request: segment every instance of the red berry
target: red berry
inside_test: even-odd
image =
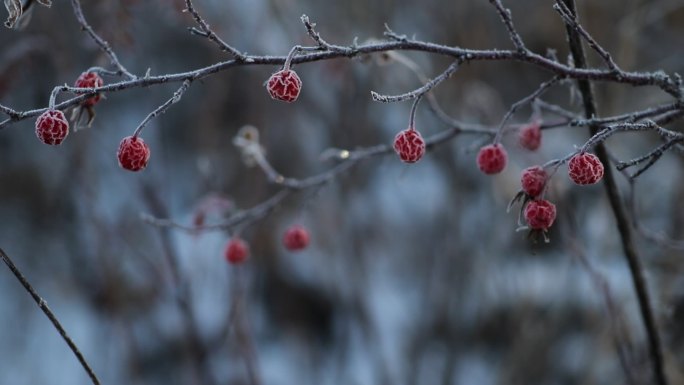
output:
[[[150,150],[147,144],[142,140],[144,139],[137,137],[129,136],[122,139],[117,154],[120,166],[126,170],[135,171],[139,171],[145,168],[150,157]]]
[[[283,239],[283,243],[285,247],[289,250],[294,251],[301,250],[307,247],[309,243],[310,239],[309,233],[303,226],[299,225],[293,225],[286,230]]]
[[[602,179],[604,172],[604,167],[603,165],[596,155],[588,153],[579,153],[571,158],[568,164],[569,175],[573,182],[580,185],[595,184]]]
[[[524,210],[524,216],[531,230],[548,230],[552,225],[556,217],[556,209],[555,205],[547,200],[540,199],[542,200],[533,200],[528,203]]]
[[[229,263],[234,264],[239,264],[245,261],[249,256],[249,249],[247,244],[241,238],[235,237],[230,239],[225,248],[224,254],[225,258]]]
[[[543,192],[547,178],[547,174],[545,170],[540,166],[532,166],[523,170],[521,178],[521,183],[523,191],[529,196],[533,198],[537,197]]]
[[[521,128],[519,132],[519,142],[522,147],[531,151],[535,151],[540,147],[542,134],[540,124],[535,122]]]
[[[50,145],[59,145],[65,139],[69,132],[69,124],[63,112],[58,110],[47,110],[37,118],[35,126],[35,131],[38,138],[43,142]]]
[[[410,128],[400,132],[395,136],[394,143],[394,149],[401,159],[403,161],[407,163],[414,163],[421,159],[425,152],[426,146],[425,142],[420,133],[412,128]]]
[[[477,157],[477,163],[480,170],[486,174],[496,174],[502,171],[506,166],[508,154],[502,145],[498,144],[490,144],[481,148]]]
[[[293,102],[297,99],[301,89],[302,83],[295,71],[291,70],[282,70],[272,74],[267,83],[267,88],[270,95],[273,99],[289,102]]]
[[[74,86],[80,88],[94,88],[103,86],[104,83],[102,78],[98,74],[94,72],[83,72],[77,79]],[[80,103],[85,107],[91,107],[97,103],[101,99],[101,95],[99,93],[94,96],[87,99]]]

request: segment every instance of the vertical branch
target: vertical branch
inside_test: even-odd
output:
[[[100,385],[100,381],[76,345],[62,326],[56,317],[52,312],[45,301],[41,298],[32,286],[6,253],[0,248],[0,257],[19,281],[24,288],[31,296],[38,306],[51,322],[72,351],[90,378],[94,385]]]
[[[204,344],[196,318],[192,308],[188,286],[184,281],[179,268],[179,259],[173,246],[169,230],[165,228],[159,228],[159,232],[163,254],[166,259],[171,275],[174,292],[174,299],[179,309],[187,335],[189,347],[189,355],[196,379],[200,384],[207,385],[214,385],[215,381],[211,373],[207,348]],[[152,212],[167,216],[169,211],[149,183],[142,186],[142,194],[144,199]]]
[[[645,327],[648,340],[654,380],[657,385],[666,385],[667,381],[664,371],[664,365],[661,344],[653,312],[647,285],[644,277],[643,270],[633,239],[632,229],[617,186],[610,163],[610,159],[603,143],[598,143],[595,148],[596,154],[605,166],[604,181],[609,200],[616,220],[623,248],[637,296],[641,316]],[[566,28],[570,48],[576,68],[586,68],[586,60],[579,33],[569,25]],[[577,83],[582,97],[586,118],[591,119],[598,115],[591,84],[588,80],[578,80]],[[574,0],[562,0],[574,17],[578,17]],[[590,125],[591,134],[595,135],[599,130],[598,125]]]
[[[232,300],[231,313],[229,316],[229,323],[233,324],[241,353],[242,354],[250,385],[261,385],[262,383],[259,373],[258,368],[256,351],[252,334],[250,329],[245,307],[245,283],[242,276],[245,272],[239,267],[232,272],[231,283],[231,294]]]

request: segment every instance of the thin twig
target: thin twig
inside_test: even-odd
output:
[[[91,26],[90,26],[85,18],[81,5],[80,0],[71,0],[72,7],[77,20],[81,26],[91,37],[109,57],[112,64],[117,68],[119,73],[131,79],[136,79],[136,76],[128,71],[119,60],[116,54],[112,49],[108,42],[98,35]]]
[[[620,308],[616,302],[608,281],[603,274],[593,266],[576,238],[575,229],[572,227],[573,236],[567,237],[566,242],[568,248],[580,263],[580,265],[586,273],[595,289],[601,294],[606,308],[606,312],[608,316],[614,344],[618,354],[618,358],[626,378],[627,384],[632,385],[636,384],[634,372],[634,357],[630,354],[632,348],[626,328],[623,315]]]
[[[526,54],[528,51],[523,42],[521,37],[514,27],[512,19],[510,10],[505,8],[502,4],[500,0],[490,0],[490,4],[494,5],[502,21],[506,27],[513,43],[517,50],[521,54]]]
[[[174,228],[188,232],[195,233],[198,231],[229,231],[239,226],[244,227],[264,217],[274,210],[284,199],[292,193],[292,190],[287,189],[283,189],[267,200],[247,210],[237,212],[221,223],[203,225],[199,226],[189,225],[183,225],[166,218],[159,218],[149,214],[141,214],[141,219],[149,224],[160,227],[169,227]]]
[[[618,163],[615,167],[619,170],[623,170],[641,163],[646,162],[645,164],[632,174],[630,174],[630,178],[634,179],[638,177],[656,163],[662,156],[669,149],[675,144],[683,141],[684,137],[677,138],[673,138],[668,140],[650,152],[644,155],[628,161]]]
[[[100,381],[78,348],[49,307],[46,302],[36,291],[6,253],[0,248],[0,257],[24,288],[31,296],[41,310],[51,322],[74,354],[94,385],[99,385]]]
[[[593,38],[577,21],[576,17],[561,0],[556,0],[556,3],[553,8],[558,12],[566,24],[577,32],[586,40],[590,47],[596,51],[600,57],[604,60],[608,67],[610,69],[616,72],[620,72],[620,69],[613,59],[609,52],[604,49],[601,45],[596,42]]]
[[[513,104],[504,116],[502,120],[499,125],[498,129],[497,134],[494,139],[494,143],[498,143],[500,141],[504,131],[505,125],[515,112],[521,107],[533,101],[540,96],[547,90],[556,83],[562,79],[558,76],[556,76],[551,79],[543,83],[531,94]]]
[[[321,49],[329,51],[347,52],[353,50],[353,47],[347,47],[336,45],[331,44],[324,40],[320,35],[315,29],[316,24],[310,21],[309,17],[304,14],[300,18],[306,29],[309,35],[318,45]]]
[[[207,38],[217,44],[221,50],[225,51],[231,54],[236,60],[243,61],[247,59],[245,55],[235,48],[228,44],[223,40],[210,28],[209,24],[205,21],[194,7],[192,0],[185,0],[186,7],[187,11],[191,14],[196,22],[199,26],[200,30],[192,29],[190,30],[196,33]]]
[[[232,267],[231,292],[232,302],[229,317],[229,322],[233,325],[238,340],[248,376],[250,385],[261,385],[262,382],[259,374],[255,344],[253,336],[249,326],[250,324],[247,319],[247,313],[245,305],[245,284],[242,276],[244,272],[240,266]]]
[[[145,119],[141,122],[135,130],[133,136],[138,137],[141,133],[144,127],[154,118],[162,114],[168,110],[172,105],[180,101],[182,96],[187,90],[191,84],[190,80],[185,80],[182,84],[180,88],[174,93],[172,97],[153,111],[147,115]]]
[[[383,95],[371,90],[371,95],[374,101],[387,103],[392,102],[398,102],[416,98],[423,95],[442,82],[450,77],[459,67],[461,61],[457,60],[450,65],[446,70],[439,75],[422,86],[416,89],[406,93],[398,95]]]

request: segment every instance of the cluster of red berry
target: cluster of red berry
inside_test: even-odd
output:
[[[525,199],[523,209],[523,214],[529,228],[534,231],[548,231],[556,219],[556,208],[554,204],[543,197],[549,177],[544,167],[536,165],[523,170],[521,177],[521,184]],[[600,181],[604,172],[604,166],[595,154],[580,152],[569,159],[568,166],[568,175],[573,182],[580,185],[594,184]],[[477,165],[482,172],[489,175],[500,173],[505,168],[508,156],[506,150],[499,142],[481,147],[477,157]],[[541,141],[541,127],[537,121],[521,128],[519,132],[519,143],[523,148],[533,151],[539,148]]]
[[[540,166],[532,166],[523,171],[521,179],[522,190],[525,195],[523,212],[529,228],[536,231],[547,231],[552,225],[556,216],[556,208],[554,204],[543,198],[545,187],[549,178],[545,169]],[[59,146],[69,133],[69,124],[61,110],[48,109],[36,120],[36,134],[40,140],[47,144]],[[603,176],[604,166],[595,155],[581,151],[568,161],[569,176],[576,184],[585,185],[597,183]],[[117,155],[121,168],[132,171],[139,171],[145,168],[150,157],[150,148],[138,135],[124,137],[120,144]],[[298,75],[287,66],[271,76],[266,83],[267,91],[273,99],[288,102],[296,102],[301,90],[302,82]],[[422,158],[426,150],[426,142],[411,122],[410,127],[398,133],[394,139],[393,148],[403,162],[414,163]],[[479,170],[488,175],[498,174],[505,169],[508,159],[508,154],[502,144],[495,140],[495,143],[483,146],[478,153],[476,160]],[[540,147],[542,136],[540,122],[536,121],[521,128],[519,132],[519,143],[524,148],[534,152]],[[294,226],[285,233],[284,244],[290,251],[305,248],[309,241],[308,232],[300,226]],[[248,254],[247,244],[239,238],[232,238],[227,246],[225,254],[229,262],[236,263],[244,261]],[[96,72],[83,72],[75,82],[75,86],[81,88],[97,88],[104,84],[102,78]],[[81,106],[91,108],[100,101],[101,95],[97,94],[81,102]]]
[[[62,111],[53,109],[48,109],[37,118],[35,126],[35,131],[38,138],[43,142],[50,145],[58,145],[62,143],[69,133],[69,123]],[[124,138],[120,143],[117,155],[121,167],[127,170],[134,171],[139,171],[145,168],[150,157],[150,150],[148,145],[140,138],[136,136],[130,136]],[[74,86],[80,88],[93,88],[102,87],[104,83],[102,78],[95,72],[84,72],[76,80]],[[81,107],[87,108],[91,108],[101,100],[102,95],[99,93],[86,99],[81,102]]]
[[[310,241],[309,233],[306,228],[300,225],[292,225],[284,233],[282,241],[285,248],[291,251],[299,251],[305,249],[308,245]],[[249,256],[249,248],[247,243],[239,237],[235,236],[229,240],[225,247],[224,256],[229,263],[234,264],[242,264]]]

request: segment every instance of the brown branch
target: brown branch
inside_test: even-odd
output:
[[[640,311],[648,339],[654,380],[657,385],[666,385],[667,381],[664,370],[664,364],[661,344],[646,282],[644,277],[643,270],[632,235],[632,229],[625,209],[623,205],[607,151],[603,143],[596,144],[596,154],[605,165],[604,183],[617,224],[623,248],[637,296]],[[566,30],[575,67],[586,68],[586,58],[579,34],[575,28],[567,25]],[[597,108],[590,82],[586,79],[576,81],[582,97],[585,111],[585,116],[589,119],[597,116]],[[576,19],[577,13],[574,0],[563,0],[568,9]],[[600,130],[598,126],[594,125],[589,127],[593,136]]]
[[[117,69],[119,74],[124,75],[130,79],[135,79],[136,77],[125,68],[119,60],[116,54],[112,49],[108,42],[98,35],[91,26],[90,26],[85,18],[81,5],[80,0],[71,0],[72,7],[77,20],[83,30],[87,32],[100,48],[104,52],[110,57],[111,62]]]
[[[31,296],[43,313],[44,313],[67,344],[76,357],[94,385],[99,385],[100,381],[78,348],[49,307],[46,302],[36,291],[6,253],[0,248],[0,258],[8,267],[24,288]]]

